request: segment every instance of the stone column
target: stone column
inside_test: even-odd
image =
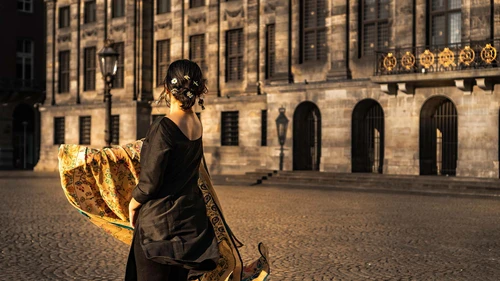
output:
[[[52,0],[46,0],[46,35],[46,65],[47,69],[46,74],[46,94],[47,104],[55,105],[56,101],[55,94],[55,65],[56,61],[55,46],[55,11],[56,3]]]
[[[275,74],[271,81],[282,82],[287,83],[289,78],[288,67],[289,45],[288,44],[290,39],[289,36],[289,1],[285,0],[280,0],[277,4],[275,11],[276,18],[275,29],[275,51],[276,55]]]
[[[246,30],[245,34],[246,36],[245,42],[247,54],[246,55],[247,60],[246,69],[247,69],[246,74],[247,74],[246,81],[247,83],[245,91],[249,94],[257,94],[257,66],[258,62],[257,58],[259,57],[258,50],[259,39],[258,36],[258,30],[259,26],[258,19],[258,13],[259,13],[257,0],[248,0],[247,5]]]
[[[331,68],[327,75],[327,80],[342,80],[350,78],[351,74],[348,63],[349,57],[348,59],[349,31],[349,18],[347,2],[349,2],[334,0],[329,8],[331,11],[331,15],[329,19],[330,24],[328,29],[327,36],[329,40]]]

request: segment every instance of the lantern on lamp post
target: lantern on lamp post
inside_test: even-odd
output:
[[[277,132],[280,145],[280,159],[279,170],[282,171],[283,169],[284,147],[284,144],[286,139],[287,129],[289,121],[287,117],[285,115],[285,108],[282,106],[279,110],[279,115],[276,120]]]
[[[110,92],[113,85],[113,81],[115,77],[117,70],[117,66],[118,58],[119,54],[112,48],[113,40],[105,40],[105,45],[98,53],[99,62],[100,68],[105,85],[104,97],[104,101],[106,104],[105,119],[106,125],[105,134],[106,148],[111,146],[112,137],[111,110],[111,101],[112,97]]]

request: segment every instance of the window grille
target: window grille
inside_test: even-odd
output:
[[[84,67],[85,71],[84,74],[84,91],[88,91],[95,90],[96,78],[96,48],[94,47],[84,48]]]
[[[34,79],[34,69],[33,65],[34,59],[34,44],[32,40],[22,39],[17,39],[16,56],[16,78],[23,80],[23,85],[26,80],[30,80]]]
[[[162,87],[164,83],[164,80],[166,76],[168,67],[170,63],[170,40],[162,40],[157,42],[157,75],[156,86],[158,87]]]
[[[267,110],[262,110],[261,113],[261,146],[267,146]]]
[[[117,70],[113,84],[113,88],[123,88],[124,86],[124,54],[125,56],[124,49],[124,45],[123,41],[118,43],[114,43],[113,46],[114,50],[119,54],[117,64]]]
[[[54,143],[55,145],[59,144],[63,144],[65,141],[65,118],[63,117],[55,117],[54,120]]]
[[[360,53],[361,56],[374,56],[376,50],[381,50],[389,48],[390,30],[389,31],[390,8],[390,0],[365,0],[361,2],[361,10],[362,16],[360,17],[362,26],[361,31],[361,41],[362,41]]]
[[[96,20],[96,1],[94,0],[92,1],[86,1],[84,5],[84,22],[85,24],[95,22]]]
[[[63,28],[71,26],[70,25],[70,7],[68,6],[64,6],[66,7],[60,7],[59,10],[59,28]]]
[[[221,112],[221,146],[239,146],[239,130],[238,126],[239,118],[239,111],[230,111],[226,112]]]
[[[117,145],[119,144],[120,130],[120,120],[119,115],[112,115],[112,121],[111,119],[112,124],[111,141],[112,144]]]
[[[70,51],[60,51],[59,54],[59,75],[58,92],[60,93],[64,93],[69,92],[70,84],[69,85],[70,73]]]
[[[431,28],[430,35],[430,43],[433,45],[447,45],[461,42],[461,0],[430,0],[431,4],[430,5],[430,27]]]
[[[205,5],[204,0],[190,0],[190,8],[193,8],[200,7]]]
[[[202,35],[195,35],[190,37],[190,59],[198,64],[202,70],[203,71],[207,70],[206,69],[205,60],[205,34],[200,34]]]
[[[301,61],[314,61],[326,59],[327,52],[326,37],[326,4],[325,0],[302,0],[301,3]]]
[[[19,11],[31,13],[33,12],[33,5],[32,0],[17,0],[17,8]]]
[[[79,144],[91,145],[91,116],[80,116],[79,119]]]
[[[233,30],[226,31],[226,81],[237,81],[243,79],[243,54],[244,50],[243,39],[243,29],[237,29]]]
[[[268,24],[266,27],[266,79],[273,77],[273,76],[275,72],[275,63],[276,59],[275,50],[275,24]]]
[[[171,1],[169,0],[157,0],[157,14],[161,14],[170,12],[171,6]]]
[[[123,17],[125,14],[125,0],[112,0],[112,17],[114,18]]]

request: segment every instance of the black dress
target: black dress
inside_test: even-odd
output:
[[[173,121],[167,118],[159,118],[151,126],[142,146],[140,162],[141,167],[139,183],[131,195],[141,204],[135,228],[133,241],[127,265],[126,280],[181,280],[194,279],[202,274],[215,268],[219,257],[219,253],[213,228],[206,214],[206,208],[202,194],[198,187],[199,167],[203,154],[202,139],[190,140],[186,137]]]

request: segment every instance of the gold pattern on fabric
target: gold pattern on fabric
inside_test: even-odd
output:
[[[142,147],[142,139],[129,144],[100,150],[77,145],[61,145],[59,151],[59,167],[62,188],[68,200],[77,210],[105,232],[128,245],[132,243],[133,229],[129,226],[128,209],[132,191],[138,183],[140,172],[140,151]],[[219,249],[221,256],[216,269],[204,274],[199,281],[265,281],[270,273],[270,267],[267,250],[262,243],[258,246],[262,256],[249,264],[243,265],[238,249],[242,244],[232,233],[225,222],[220,205],[209,175],[202,162],[200,166],[200,177],[198,183],[204,197],[208,215],[216,234]]]

